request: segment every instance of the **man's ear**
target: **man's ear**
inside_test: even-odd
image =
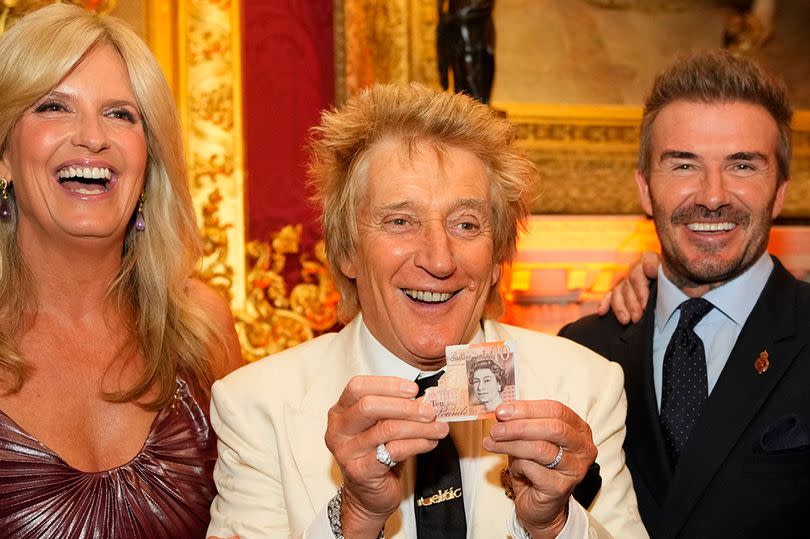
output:
[[[493,286],[497,284],[501,276],[502,268],[503,263],[499,263],[494,265],[492,272],[490,286]]]
[[[772,219],[776,219],[781,212],[783,207],[788,181],[786,178],[784,181],[777,180],[778,184],[776,190],[774,202],[772,210]]]
[[[347,278],[351,279],[355,279],[357,276],[357,272],[356,265],[354,261],[354,256],[353,254],[343,258],[339,263],[339,267],[341,271]]]
[[[640,170],[635,170],[635,178],[639,192],[641,206],[648,216],[652,217],[653,213],[648,179],[644,177]]]

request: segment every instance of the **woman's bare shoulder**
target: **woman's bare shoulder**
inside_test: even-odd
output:
[[[239,341],[236,331],[232,312],[226,298],[219,292],[197,278],[189,278],[186,284],[186,292],[188,296],[203,312],[207,313],[210,321],[224,345],[226,351],[223,368],[217,374],[217,378],[221,377],[244,364]]]

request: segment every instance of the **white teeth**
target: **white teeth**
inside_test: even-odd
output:
[[[453,294],[417,290],[413,289],[403,290],[410,297],[424,302],[433,303],[443,302],[450,299]]]
[[[92,178],[97,179],[111,179],[111,169],[104,167],[77,167],[69,166],[58,171],[57,176],[61,179],[68,179],[76,177]]]
[[[735,223],[723,222],[721,223],[690,223],[686,225],[689,230],[702,232],[725,231],[733,230],[736,226]]]

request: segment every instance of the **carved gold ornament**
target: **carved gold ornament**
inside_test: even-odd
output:
[[[337,309],[338,293],[328,268],[323,241],[315,246],[315,260],[304,254],[300,256],[301,272],[301,281],[288,292],[285,274],[288,257],[299,254],[302,226],[298,224],[285,226],[273,236],[271,242],[249,241],[246,247],[248,269],[247,278],[247,295],[245,309],[236,314],[237,329],[243,348],[243,357],[251,361],[296,345],[310,339],[317,334],[333,327],[337,321]]]
[[[0,12],[0,33],[3,33],[7,27],[11,26],[15,21],[29,12],[53,3],[63,3],[81,6],[89,11],[101,14],[105,14],[111,12],[116,6],[117,0],[62,0],[61,2],[58,0],[0,0],[0,4],[2,7],[2,12]]]
[[[220,223],[219,206],[222,200],[222,196],[219,189],[214,189],[209,195],[207,200],[202,209],[203,224],[201,228],[201,233],[203,241],[203,260],[202,267],[198,275],[200,279],[206,282],[230,301],[232,300],[232,290],[234,271],[228,262],[228,241],[227,230],[232,225]]]
[[[145,0],[147,39],[160,64],[175,95],[181,118],[188,165],[189,185],[203,240],[204,255],[198,276],[227,297],[234,313],[243,312],[246,304],[244,145],[242,123],[241,47],[241,2],[234,0]]]

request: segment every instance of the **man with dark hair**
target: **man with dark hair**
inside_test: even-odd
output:
[[[662,248],[661,265],[643,314],[627,327],[624,313],[587,317],[562,329],[560,333],[623,365],[628,402],[627,437],[624,445],[644,523],[653,538],[696,537],[796,537],[810,502],[810,286],[793,278],[766,250],[771,224],[782,208],[789,175],[791,111],[784,88],[753,63],[720,51],[684,57],[658,77],[645,105],[636,178],[644,211],[653,217]]]

